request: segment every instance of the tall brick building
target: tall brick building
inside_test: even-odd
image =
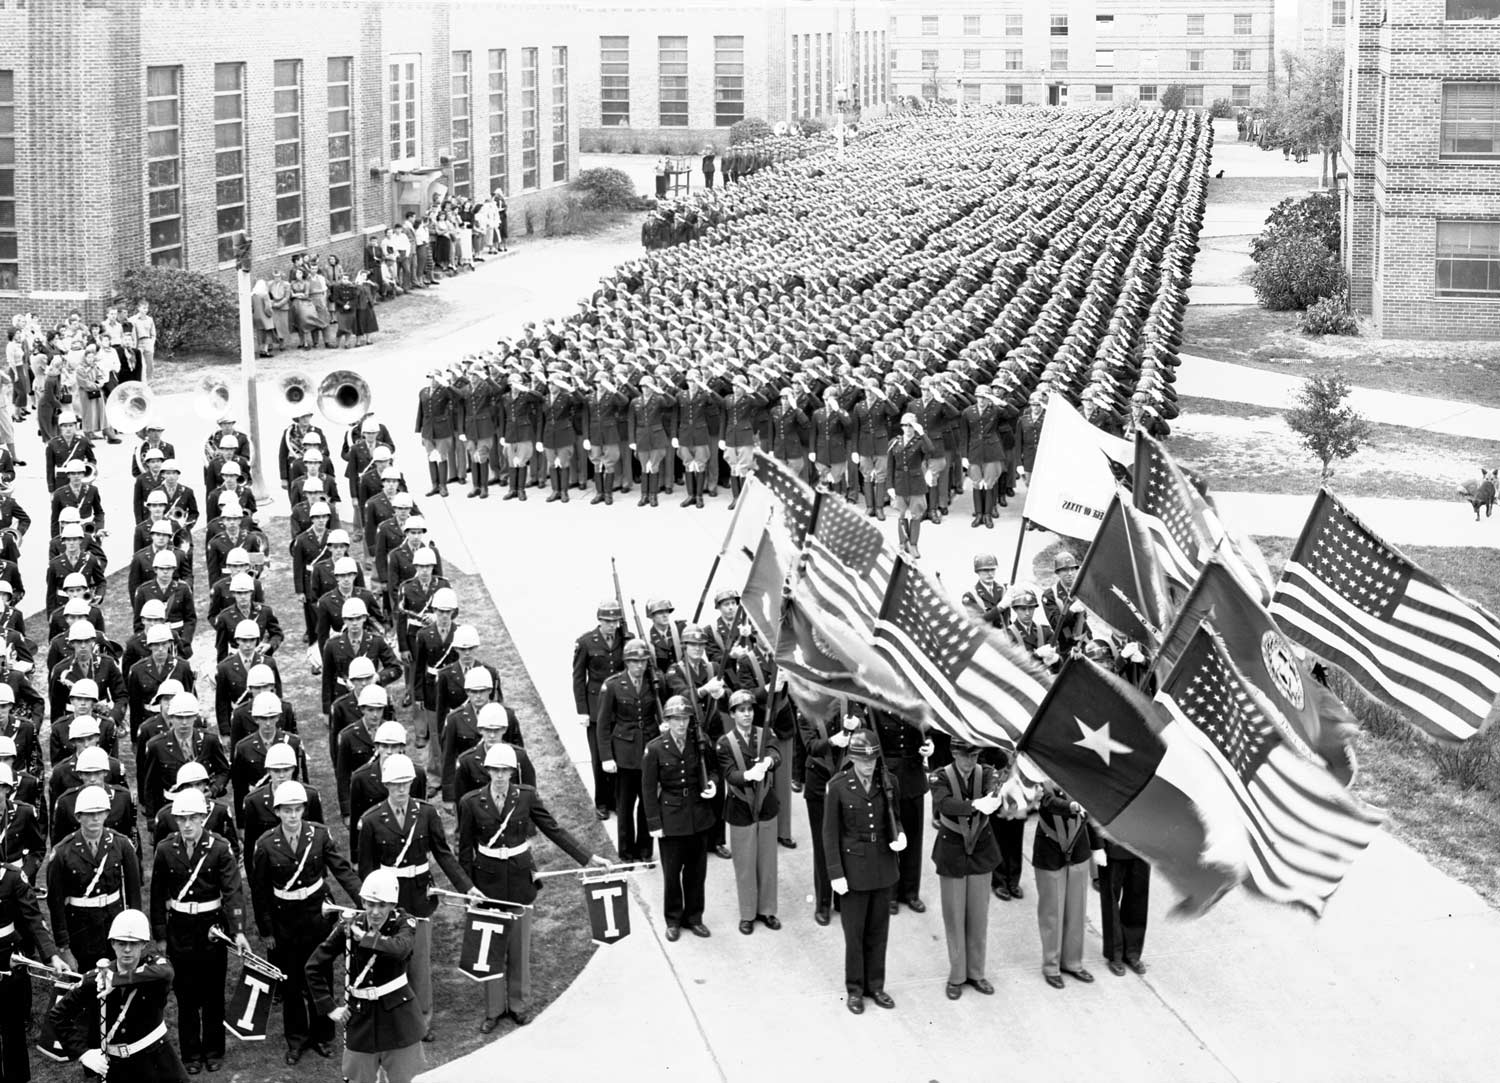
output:
[[[1372,317],[1380,334],[1389,337],[1500,338],[1500,0],[1354,0],[1346,49],[1345,125],[1339,161],[1343,256],[1356,309]]]
[[[122,269],[146,262],[231,274],[234,237],[247,231],[257,273],[284,265],[296,251],[336,252],[347,265],[361,266],[366,237],[427,200],[439,185],[461,195],[499,189],[511,197],[513,221],[526,200],[576,173],[578,114],[573,95],[577,6],[479,0],[0,0],[0,314],[98,309]]]

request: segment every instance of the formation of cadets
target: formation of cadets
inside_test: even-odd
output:
[[[503,703],[499,674],[462,610],[403,478],[393,470],[391,434],[367,413],[330,441],[308,410],[281,432],[275,461],[292,506],[291,551],[275,554],[257,518],[249,440],[226,415],[203,445],[200,490],[157,423],[146,419],[132,457],[133,552],[127,573],[129,627],[106,625],[106,516],[94,448],[67,412],[46,451],[51,500],[49,558],[39,615],[21,617],[26,590],[17,560],[34,521],[8,488],[0,498],[0,627],[0,1007],[0,1079],[27,1079],[32,976],[74,988],[56,1000],[38,1037],[47,1052],[114,1080],[172,1081],[224,1067],[228,953],[271,965],[286,975],[278,990],[286,1065],[333,1055],[342,1023],[344,1079],[410,1081],[432,1039],[431,919],[437,905],[429,857],[458,894],[509,902],[532,902],[530,838],[539,829],[581,863],[605,864],[559,827],[540,798],[516,713]],[[305,727],[282,684],[287,639],[304,646],[325,728],[335,793],[311,785]],[[507,979],[486,984],[484,1032],[506,1017],[528,1022],[530,920],[511,941]],[[266,572],[287,576],[302,613],[277,613],[267,601]],[[163,1019],[169,995],[178,1007],[175,1039]],[[333,960],[344,961],[346,989],[335,989]]]
[[[894,506],[904,549],[916,555],[922,522],[941,522],[956,494],[973,489],[972,527],[990,527],[1031,461],[1047,402],[1059,395],[1100,427],[1121,435],[1140,427],[1161,436],[1176,413],[1175,368],[1190,269],[1203,212],[1212,128],[1195,112],[1161,110],[968,112],[962,121],[930,110],[868,125],[844,157],[818,152],[688,199],[703,237],[622,263],[569,317],[525,324],[519,336],[430,373],[415,423],[430,456],[430,497],[466,481],[470,497],[487,498],[492,484],[519,501],[535,486],[559,502],[592,485],[591,504],[607,504],[639,484],[638,506],[654,506],[681,485],[685,507],[738,490],[758,447],[882,517]]]

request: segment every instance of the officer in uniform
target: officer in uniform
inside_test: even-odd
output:
[[[332,1056],[333,1025],[313,1003],[305,971],[307,961],[327,933],[330,921],[321,913],[321,904],[329,898],[326,880],[331,875],[352,901],[358,901],[360,884],[347,858],[339,851],[327,827],[306,818],[308,793],[301,783],[286,780],[277,785],[272,798],[279,826],[260,835],[256,841],[248,873],[257,928],[260,938],[270,941],[270,961],[287,975],[282,998],[286,1065],[296,1065],[309,1047],[323,1057]]]
[[[428,857],[435,858],[456,890],[480,897],[457,860],[437,811],[431,804],[411,798],[412,783],[417,775],[409,757],[397,753],[384,760],[380,777],[388,792],[387,800],[366,812],[359,823],[357,834],[358,867],[364,877],[379,868],[390,868],[398,878],[401,907],[418,918],[430,918],[436,908],[436,900],[427,893],[432,881]],[[431,921],[419,922],[411,959],[411,982],[426,1030],[423,1040],[435,1040],[432,1025],[431,950]]]
[[[747,690],[737,690],[729,698],[732,727],[717,740],[718,763],[727,794],[724,811],[735,873],[739,915],[739,932],[750,936],[758,920],[774,932],[782,927],[778,917],[778,862],[777,821],[779,805],[773,773],[783,768],[780,748],[769,737],[766,727],[754,727],[755,694]]]
[[[56,970],[66,969],[67,965],[55,946],[27,876],[10,863],[7,855],[6,863],[0,866],[0,1078],[7,1080],[29,1080],[31,1076],[26,1031],[32,1008],[31,983],[25,970],[12,963],[12,953],[22,953],[33,959],[45,960]],[[0,769],[0,790],[9,789],[9,767]]]
[[[164,1012],[175,975],[172,964],[152,949],[149,920],[137,907],[115,915],[108,928],[108,942],[113,958],[99,955],[100,965],[54,1005],[49,1015],[65,1054],[78,1060],[87,1071],[116,1083],[186,1083],[187,1071],[168,1039]],[[105,1002],[101,1011],[99,1000],[102,995]]]
[[[126,837],[104,826],[110,807],[110,797],[102,788],[90,786],[81,793],[74,807],[80,826],[56,845],[46,871],[47,898],[52,930],[60,953],[73,970],[109,955],[109,923],[126,908],[139,909],[141,902],[141,870],[136,850]],[[143,938],[149,939],[149,927]]]
[[[841,915],[845,944],[845,982],[849,1012],[862,1015],[866,995],[882,1008],[894,1008],[895,1001],[885,990],[885,964],[892,893],[899,877],[898,855],[907,846],[894,811],[900,795],[895,780],[878,764],[879,746],[871,732],[855,732],[847,745],[848,764],[829,782],[822,827],[825,855],[832,891],[841,897]]]
[[[1005,803],[990,817],[991,829],[999,848],[999,861],[991,875],[992,894],[1001,901],[1022,900],[1026,895],[1020,878],[1024,867],[1024,833],[1030,807]],[[984,749],[980,754],[981,761],[994,768],[1003,780],[1012,769],[1013,754],[1008,748],[997,747]],[[1037,791],[1032,794],[1033,802],[1040,795]]]
[[[950,744],[953,762],[930,775],[934,812],[938,825],[931,856],[939,879],[941,906],[949,959],[949,973],[945,991],[949,1000],[959,999],[966,983],[987,996],[995,991],[985,976],[990,875],[999,863],[999,849],[990,826],[990,818],[1000,807],[998,772],[978,762],[978,749],[962,738],[953,738]]]
[[[597,709],[604,682],[624,670],[626,641],[629,637],[624,628],[624,614],[620,602],[610,599],[600,603],[596,610],[597,627],[579,636],[575,643],[572,665],[575,708],[585,725],[594,778],[594,803],[596,814],[601,821],[607,819],[615,804],[614,779],[603,770],[597,734]]]
[[[915,414],[908,413],[901,416],[901,434],[890,442],[886,450],[886,470],[892,502],[898,516],[898,535],[901,552],[919,559],[918,542],[921,524],[928,511],[929,485],[929,463],[935,453],[933,441],[925,435]]]
[[[617,820],[617,850],[624,861],[650,861],[653,849],[642,798],[644,749],[658,733],[660,726],[658,697],[646,673],[649,650],[643,643],[633,640],[624,646],[625,672],[612,676],[605,681],[598,700],[596,741],[604,773],[614,778]]]
[[[595,495],[589,503],[613,505],[614,477],[620,465],[621,455],[620,422],[630,403],[629,398],[618,389],[616,382],[602,372],[595,377],[595,390],[586,397],[584,408],[584,448],[594,469]]]
[[[516,749],[500,742],[486,750],[484,765],[490,784],[465,795],[459,805],[459,861],[480,893],[488,899],[530,906],[539,891],[532,878],[536,865],[530,849],[530,836],[536,829],[581,865],[610,866],[607,860],[590,852],[554,820],[534,786],[519,781]],[[490,1033],[506,1013],[522,1026],[533,1018],[522,999],[529,980],[529,953],[532,917],[529,910],[522,913],[507,940],[506,977],[484,983],[486,1010],[480,1033]]]
[[[332,1023],[345,1025],[345,1048],[341,1068],[347,1083],[410,1083],[426,1063],[420,1046],[425,1025],[413,989],[417,943],[422,922],[399,906],[399,881],[394,871],[381,867],[366,876],[358,892],[363,912],[345,912],[308,960],[304,971],[316,1011]],[[342,957],[346,971],[346,1003],[336,1005],[332,985],[332,964]]]
[[[251,950],[242,928],[244,902],[238,863],[228,840],[205,830],[209,806],[200,790],[190,786],[178,790],[170,808],[178,831],[160,842],[154,854],[150,904],[153,937],[164,945],[174,971],[173,990],[177,999],[179,1043],[184,1064],[200,1063],[210,1072],[219,1070],[224,1056],[224,1005],[227,964],[226,944],[210,936],[210,929],[220,928],[234,939],[242,953]]]
[[[1023,648],[1039,662],[1049,668],[1054,667],[1060,662],[1061,657],[1054,646],[1052,632],[1043,620],[1037,620],[1038,599],[1035,590],[1014,584],[1008,591],[1005,600],[1007,619],[1002,629],[1005,635],[1016,645]]]
[[[430,384],[419,392],[418,411],[415,426],[427,454],[429,471],[432,487],[425,495],[447,497],[447,482],[461,480],[457,466],[458,451],[454,439],[458,415],[457,395],[448,385],[446,375],[438,369],[428,373]]]
[[[962,604],[973,617],[995,628],[1003,628],[1005,620],[1002,604],[1007,589],[997,581],[998,560],[994,554],[982,553],[974,557],[973,566],[977,579],[975,585],[962,596]]]
[[[1038,893],[1038,918],[1044,978],[1055,989],[1064,988],[1063,973],[1083,983],[1092,983],[1094,977],[1082,965],[1083,938],[1087,907],[1090,852],[1101,848],[1097,834],[1079,804],[1055,785],[1047,783],[1041,800],[1032,858]]]
[[[712,933],[702,922],[709,833],[715,820],[711,802],[717,790],[713,766],[701,758],[697,742],[688,739],[689,705],[680,697],[672,697],[663,708],[667,731],[647,744],[642,760],[642,793],[648,827],[653,838],[660,840],[664,887],[664,913],[667,922],[666,937],[671,942],[678,940],[685,925],[694,935],[707,939]]]
[[[987,384],[978,387],[978,401],[963,410],[958,423],[958,443],[961,450],[961,463],[973,484],[973,512],[971,527],[993,528],[995,507],[1006,505],[1006,497],[1000,486],[1005,453],[1001,438],[1001,409],[996,391]]]
[[[714,446],[714,434],[718,429],[724,405],[723,399],[704,385],[702,374],[696,369],[690,369],[686,376],[687,388],[676,395],[676,422],[672,443],[684,466],[686,495],[680,506],[702,508],[707,481],[705,473],[710,467],[711,450]]]
[[[1087,615],[1084,605],[1074,597],[1073,589],[1080,562],[1072,552],[1065,548],[1059,550],[1054,557],[1055,582],[1041,594],[1040,607],[1052,634],[1054,647],[1063,660],[1068,658],[1089,639]]]
[[[898,861],[900,873],[890,907],[892,915],[897,912],[898,904],[905,903],[913,912],[922,913],[926,907],[920,896],[925,795],[928,789],[927,766],[936,749],[933,738],[898,718],[881,711],[871,711],[875,732],[881,747],[883,765],[896,779],[900,796],[895,806],[902,834],[906,836],[909,844],[902,852]]]
[[[887,453],[892,439],[896,434],[901,411],[899,405],[883,392],[877,380],[871,379],[865,385],[865,396],[854,406],[853,417],[854,433],[851,443],[851,459],[859,469],[866,506],[866,515],[885,521]]]

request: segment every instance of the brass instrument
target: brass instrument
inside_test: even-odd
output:
[[[234,939],[224,932],[218,925],[210,927],[209,933],[210,939],[219,940],[225,943],[240,956],[244,962],[277,981],[287,981],[287,974],[264,958],[246,950],[239,948]]]
[[[341,919],[352,919],[365,916],[363,910],[339,905],[325,900],[321,905],[321,913],[323,917],[333,917]]]
[[[314,387],[311,380],[303,374],[294,374],[282,378],[280,385],[281,402],[284,410],[288,415],[295,417],[305,412],[308,398],[314,393]]]
[[[126,381],[118,385],[107,397],[104,407],[105,416],[110,426],[115,429],[130,432],[140,430],[156,419],[156,395],[143,381]]]
[[[216,421],[229,412],[233,402],[233,396],[229,383],[211,376],[205,376],[200,381],[194,399],[194,413],[204,420]]]
[[[11,973],[23,968],[30,976],[45,980],[66,988],[71,988],[79,984],[83,979],[83,975],[67,969],[55,969],[47,964],[14,952],[11,955]]]
[[[356,373],[350,370],[335,370],[326,374],[319,382],[316,389],[318,410],[330,423],[347,426],[357,423],[369,412],[372,396],[368,383]]]

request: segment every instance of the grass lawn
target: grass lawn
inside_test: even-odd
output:
[[[500,668],[507,703],[517,711],[538,777],[538,787],[554,815],[587,849],[614,854],[587,796],[561,745],[506,628],[478,576],[458,574],[449,569],[449,577],[463,604],[462,619],[477,626],[482,644],[481,657]],[[266,599],[280,618],[287,640],[279,654],[285,692],[296,708],[312,776],[328,810],[337,808],[335,782],[327,751],[326,730],[320,711],[320,686],[307,669],[301,635],[302,615],[290,591],[287,521],[279,518],[269,528],[273,564],[265,577]],[[462,909],[445,905],[436,912],[433,945],[434,1023],[439,1040],[423,1046],[430,1066],[457,1058],[515,1028],[508,1017],[491,1036],[481,1036],[476,1028],[484,1016],[479,986],[456,969]],[[572,982],[594,951],[586,909],[577,883],[567,877],[551,881],[536,901],[530,1005],[539,1008],[551,1002]],[[244,1083],[281,1083],[292,1075],[284,1064],[279,1008],[273,1014],[267,1041],[241,1044],[231,1037],[223,1076]],[[130,623],[123,569],[110,576],[105,614],[110,637],[123,640]],[[212,704],[213,639],[204,622],[194,643],[199,700]],[[77,1079],[76,1065],[56,1065],[39,1056],[33,1058],[34,1078],[45,1082]],[[574,863],[539,834],[533,842],[540,868],[571,868]],[[302,1062],[300,1074],[310,1078],[337,1078],[337,1066],[310,1054]],[[348,854],[348,835],[340,822],[331,828],[335,841]],[[206,596],[201,559],[197,564],[199,605]],[[444,821],[456,850],[456,822],[444,812]],[[246,913],[252,944],[261,954],[265,952]],[[391,686],[393,703],[400,703],[400,683]],[[175,1026],[175,1004],[169,1011],[169,1026]],[[435,872],[439,886],[448,887],[440,871]],[[150,860],[147,854],[142,861],[149,878]]]
[[[1283,176],[1255,176],[1241,177],[1230,175],[1223,178],[1211,178],[1208,182],[1208,201],[1211,206],[1234,204],[1246,204],[1269,209],[1289,195],[1301,196],[1318,190],[1315,181],[1309,186],[1302,186],[1296,178]]]
[[[1451,757],[1408,729],[1386,725],[1370,728],[1371,715],[1389,716],[1389,712],[1372,712],[1353,698],[1348,703],[1365,725],[1358,737],[1359,772],[1354,789],[1371,802],[1389,811],[1388,829],[1443,871],[1476,890],[1493,905],[1500,905],[1500,773],[1495,766],[1496,729],[1469,742],[1487,787],[1464,787],[1443,774],[1438,761],[1451,762]],[[1493,612],[1500,612],[1500,580],[1494,575],[1495,557],[1492,549],[1413,547],[1402,550],[1409,558],[1450,587]],[[1279,572],[1293,544],[1291,539],[1257,537],[1273,571]]]
[[[1282,412],[1247,404],[1185,396],[1178,402],[1183,414],[1174,421],[1169,446],[1178,459],[1203,473],[1215,490],[1314,494],[1320,482],[1320,466],[1284,422]],[[1485,441],[1393,425],[1375,424],[1368,444],[1353,456],[1335,464],[1332,486],[1345,495],[1421,499],[1458,500],[1457,487],[1465,480],[1478,477],[1480,466],[1500,465],[1500,441]]]
[[[1189,306],[1185,321],[1181,352],[1268,370],[1307,376],[1341,370],[1356,385],[1500,407],[1500,341],[1433,341],[1302,335],[1297,329],[1300,312],[1269,312],[1256,306]]]

